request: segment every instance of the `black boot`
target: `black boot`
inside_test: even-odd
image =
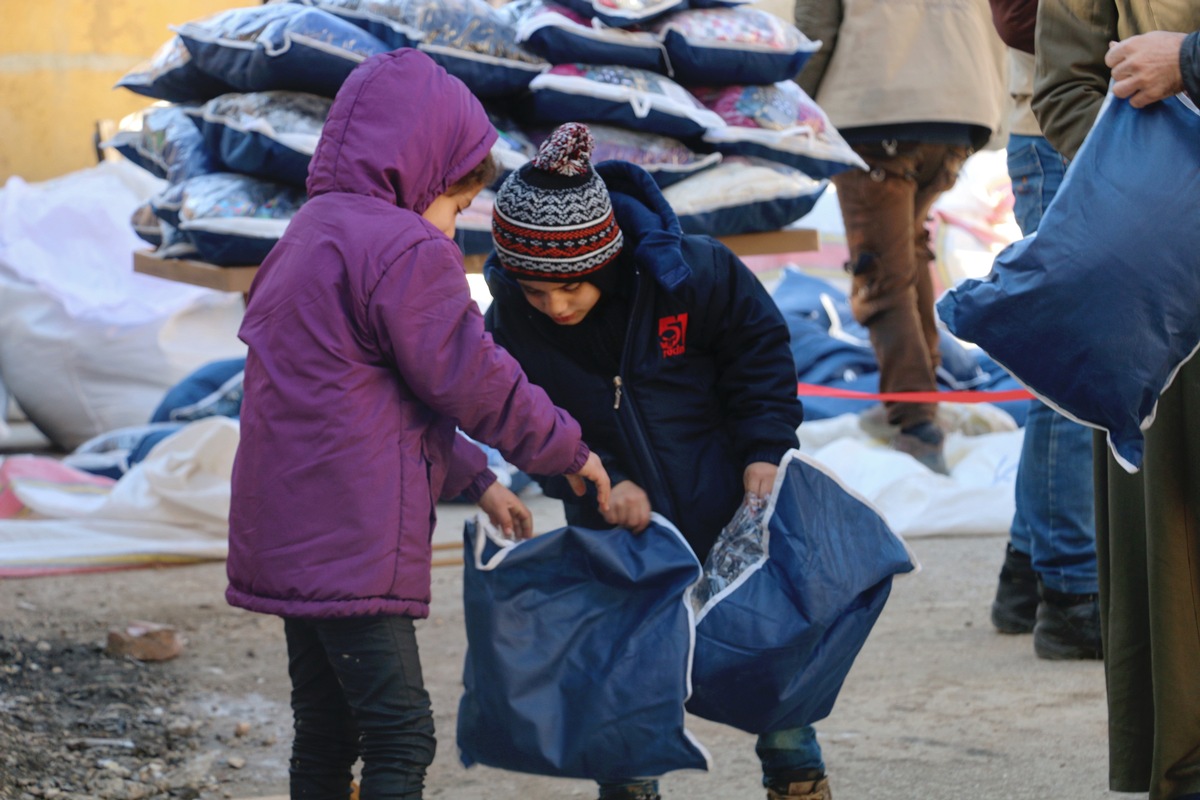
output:
[[[1103,658],[1098,600],[1098,595],[1080,595],[1066,594],[1042,587],[1042,602],[1038,605],[1036,624],[1034,630],[1034,649],[1038,657],[1051,660],[1098,660]]]
[[[1007,634],[1028,633],[1034,631],[1039,599],[1036,574],[1032,568],[1030,556],[1015,550],[1008,543],[1004,561],[991,611],[991,621],[999,632]]]

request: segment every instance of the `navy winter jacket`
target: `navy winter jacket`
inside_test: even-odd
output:
[[[618,262],[635,271],[630,314],[618,374],[569,356],[550,339],[553,333],[492,255],[484,271],[494,299],[485,321],[496,340],[519,361],[532,382],[545,388],[551,399],[581,423],[585,441],[602,458],[614,485],[630,478],[647,492],[652,508],[674,522],[702,560],[742,500],[744,466],[757,461],[777,463],[787,450],[797,445],[796,429],[803,419],[785,321],[760,282],[732,252],[709,236],[684,236],[674,213],[646,171],[621,161],[596,165],[611,194],[615,213],[632,257]],[[606,530],[592,495],[580,499],[552,481],[543,481],[549,494],[563,498],[569,523]]]

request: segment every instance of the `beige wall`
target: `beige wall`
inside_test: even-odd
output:
[[[120,77],[149,56],[172,35],[167,27],[229,8],[254,4],[250,0],[2,0],[4,23],[0,27],[0,184],[13,174],[31,181],[47,179],[96,163],[92,132],[98,119],[117,119],[154,101],[125,90],[111,88]]]

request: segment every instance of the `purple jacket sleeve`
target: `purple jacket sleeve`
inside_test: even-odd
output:
[[[482,315],[471,298],[457,247],[448,238],[432,237],[414,247],[390,265],[372,293],[368,311],[369,318],[410,390],[430,408],[452,420],[472,438],[495,447],[512,463],[527,472],[550,475],[579,471],[590,452],[582,441],[579,423],[553,404],[542,389],[530,383],[517,362],[484,331]]]
[[[471,502],[477,502],[484,492],[496,479],[495,473],[488,467],[485,454],[479,447],[460,433],[456,435],[445,481],[440,499],[447,500],[464,493]]]

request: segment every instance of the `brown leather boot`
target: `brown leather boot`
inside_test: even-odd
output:
[[[767,787],[767,800],[831,800],[832,797],[828,779],[823,777],[816,780],[798,781],[788,784],[785,792],[780,792],[777,787]]]

